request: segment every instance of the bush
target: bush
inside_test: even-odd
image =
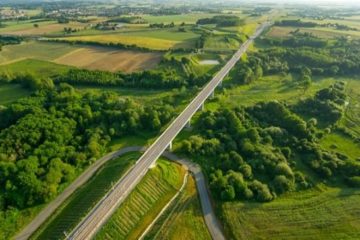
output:
[[[260,182],[260,181],[255,180],[251,183],[250,187],[255,194],[256,199],[259,201],[263,202],[267,202],[273,200],[274,197],[273,196],[270,192],[270,191],[267,185]]]

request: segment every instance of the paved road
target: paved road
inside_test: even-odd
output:
[[[163,152],[163,156],[173,161],[179,162],[180,164],[185,165],[194,176],[196,183],[197,189],[200,197],[201,205],[206,225],[211,235],[212,239],[217,240],[224,240],[225,238],[223,234],[221,226],[217,219],[214,211],[213,210],[206,184],[205,178],[201,170],[200,166],[196,164],[185,159],[180,158],[177,156],[169,152]]]
[[[138,151],[142,149],[141,147],[127,147],[118,151],[109,153],[100,159],[90,166],[70,185],[56,198],[51,202],[34,218],[32,222],[25,227],[19,234],[14,237],[18,240],[23,240],[27,239],[46,221],[65,200],[76,190],[89,180],[100,167],[109,160],[120,156],[130,152]]]
[[[248,48],[256,37],[260,35],[262,31],[269,25],[266,23],[261,26],[255,33],[254,35],[247,40],[227,63],[215,76],[200,92],[178,117],[170,125],[163,133],[143,154],[132,169],[126,176],[116,183],[112,191],[108,193],[104,199],[97,204],[94,208],[70,234],[68,238],[71,239],[80,239],[78,240],[90,239],[107,220],[120,204],[127,196],[131,191],[139,182],[149,169],[166,149],[177,135],[202,105],[208,97],[212,94],[215,89],[221,82]]]

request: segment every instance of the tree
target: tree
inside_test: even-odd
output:
[[[279,176],[276,176],[273,182],[275,189],[278,193],[283,193],[293,189],[294,187],[294,183],[293,181],[288,179],[286,176],[282,175],[277,175]]]
[[[253,191],[255,194],[255,196],[258,201],[265,202],[271,201],[273,198],[272,194],[271,194],[269,189],[267,185],[260,182],[261,181],[254,180],[251,184],[250,186]]]
[[[225,201],[230,201],[235,199],[235,191],[233,187],[234,186],[228,185],[227,185],[223,191],[221,193],[221,199]]]

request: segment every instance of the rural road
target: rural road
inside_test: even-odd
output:
[[[14,237],[18,240],[23,240],[27,239],[46,221],[65,200],[80,187],[90,179],[103,164],[112,159],[118,157],[127,153],[136,151],[140,151],[143,149],[140,147],[127,147],[122,149],[108,154],[98,160],[93,164],[86,169],[80,176],[59,195],[42,210],[19,234]]]
[[[158,158],[172,142],[172,141],[212,93],[230,71],[245,52],[253,41],[270,24],[266,23],[260,26],[256,31],[254,35],[247,40],[227,63],[201,91],[176,119],[171,124],[153,144],[148,148],[129,172],[116,183],[112,191],[108,193],[71,233],[68,239],[90,239],[96,232],[106,221],[146,173],[149,168],[155,163]],[[86,182],[101,166],[104,162],[127,152],[135,151],[130,148],[125,148],[119,151],[110,153],[98,160],[91,166],[55,199],[40,212],[31,223],[24,228],[15,238],[20,240],[27,239],[41,226],[61,204],[67,198],[80,186]],[[213,221],[210,217],[208,221]],[[209,205],[211,203],[203,203]]]
[[[187,166],[188,170],[193,174],[196,184],[198,193],[200,197],[200,201],[206,225],[211,235],[213,240],[224,240],[225,238],[222,232],[221,226],[217,219],[212,207],[209,194],[207,189],[205,178],[201,170],[200,166],[195,163],[189,161],[185,159],[180,158],[176,155],[169,152],[165,152],[161,155],[170,160],[177,162],[183,165]]]
[[[115,184],[113,190],[106,195],[82,221],[75,228],[68,236],[69,239],[76,239],[80,240],[91,239],[99,229],[107,220],[122,202],[140,181],[149,169],[162,154],[195,113],[200,109],[207,98],[213,93],[215,89],[223,80],[252,43],[256,37],[258,37],[267,26],[269,26],[269,23],[264,23],[256,30],[255,34],[248,39],[225,65],[201,91],[183,111],[144,153],[139,159],[131,171]]]

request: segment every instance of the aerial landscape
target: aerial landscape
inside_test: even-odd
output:
[[[290,1],[272,0],[196,0],[192,1],[162,0],[152,1],[124,0],[0,0],[0,240],[117,239],[217,240],[312,239],[330,240],[347,239],[360,240],[360,2],[341,0]]]

